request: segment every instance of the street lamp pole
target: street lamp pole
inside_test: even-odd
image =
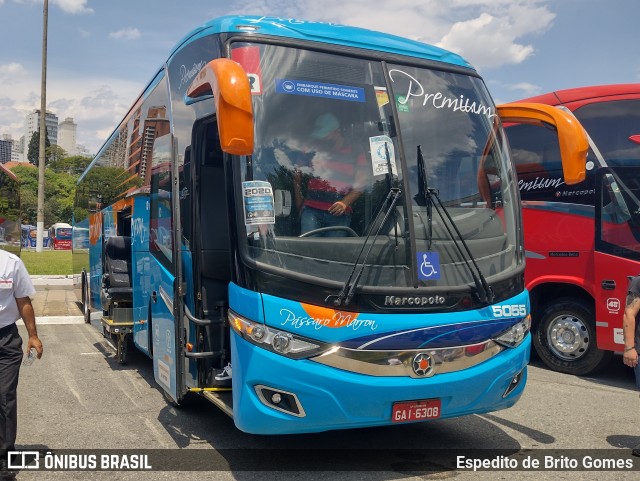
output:
[[[44,212],[44,191],[45,187],[46,129],[46,80],[47,58],[47,41],[48,19],[48,0],[44,0],[43,15],[43,31],[42,54],[41,98],[41,103],[39,123],[39,160],[38,165],[39,169],[38,186],[37,227],[36,252],[43,252]]]

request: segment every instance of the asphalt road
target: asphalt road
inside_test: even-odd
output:
[[[205,400],[198,398],[189,407],[178,409],[168,404],[154,381],[151,362],[144,354],[133,351],[126,366],[117,364],[112,347],[95,326],[76,323],[62,325],[44,323],[38,328],[45,347],[44,358],[22,369],[19,388],[19,417],[18,448],[25,450],[94,450],[98,453],[113,449],[142,450],[162,450],[163,462],[179,462],[181,453],[193,454],[192,461],[217,459],[217,471],[206,473],[196,471],[106,472],[39,472],[23,470],[16,475],[19,480],[95,479],[99,480],[230,479],[323,479],[349,480],[468,479],[640,479],[640,471],[585,472],[566,466],[556,471],[485,471],[475,473],[468,469],[452,469],[450,453],[463,454],[474,460],[478,449],[495,450],[495,457],[508,456],[521,462],[526,457],[551,453],[553,462],[562,462],[565,457],[592,455],[596,458],[610,457],[612,453],[633,460],[640,467],[640,458],[629,457],[629,448],[639,443],[638,420],[639,397],[635,390],[632,376],[616,357],[606,372],[597,376],[580,378],[554,373],[534,364],[529,369],[528,383],[521,401],[510,409],[494,413],[418,424],[314,434],[267,437],[244,434],[235,428],[231,419]]]

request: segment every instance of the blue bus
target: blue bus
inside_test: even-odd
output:
[[[585,177],[586,138],[574,118],[552,107],[527,104],[496,107],[478,73],[460,56],[423,43],[348,26],[258,16],[227,16],[203,24],[178,43],[78,181],[74,234],[75,282],[88,322],[97,323],[117,340],[118,358],[125,363],[128,341],[152,359],[155,380],[172,403],[181,404],[188,395],[202,395],[230,415],[240,430],[258,434],[286,434],[415,422],[498,410],[512,406],[524,392],[530,349],[530,307],[524,284],[524,254],[517,182],[501,122],[511,120],[555,128],[564,146],[565,181],[573,184]],[[120,190],[104,191],[95,170],[117,168]],[[339,225],[309,227],[304,219],[316,209],[326,218],[341,217]],[[326,154],[326,143],[340,136],[339,153]],[[231,383],[216,378],[230,365]]]

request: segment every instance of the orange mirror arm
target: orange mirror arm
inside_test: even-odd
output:
[[[497,106],[497,111],[503,122],[524,123],[541,125],[546,124],[555,127],[557,132],[565,182],[570,185],[584,181],[586,177],[586,159],[589,146],[586,133],[578,120],[570,114],[564,111],[548,105],[533,103],[511,103]]]

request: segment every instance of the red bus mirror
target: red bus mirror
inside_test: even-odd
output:
[[[187,90],[187,96],[192,99],[213,94],[216,110],[221,147],[223,151],[235,155],[252,155],[254,148],[254,132],[252,104],[249,80],[246,73],[238,63],[225,57],[211,61],[202,68]]]

